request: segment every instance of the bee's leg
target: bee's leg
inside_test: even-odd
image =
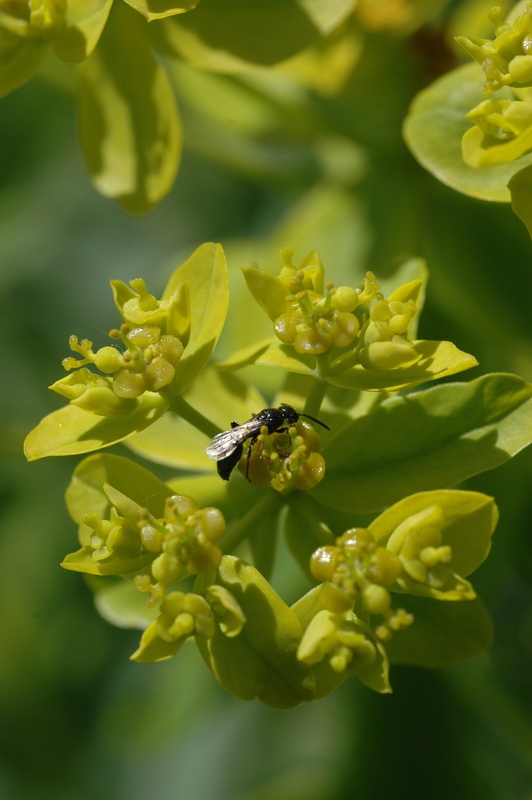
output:
[[[251,438],[248,449],[247,453],[246,470],[246,478],[250,483],[249,476],[249,468],[250,460],[252,449],[254,445],[257,441],[259,436],[255,436]]]

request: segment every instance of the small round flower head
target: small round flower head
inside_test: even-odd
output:
[[[380,627],[381,633],[390,626],[390,620],[396,621],[398,612],[391,610],[391,595],[386,587],[391,586],[403,571],[401,561],[392,553],[383,547],[378,547],[370,531],[363,528],[352,528],[336,539],[336,544],[318,548],[311,557],[310,569],[316,579],[322,581],[320,596],[321,603],[332,614],[342,614],[351,610],[358,601],[369,614],[382,615],[385,621]],[[405,613],[400,619],[406,624],[410,624],[413,618]]]
[[[319,355],[334,347],[343,348],[351,344],[357,335],[360,325],[359,320],[350,312],[342,309],[343,305],[357,307],[344,295],[345,304],[339,300],[333,301],[335,296],[333,287],[329,283],[326,297],[311,290],[304,289],[287,297],[288,309],[274,321],[274,330],[278,338],[285,344],[292,344],[297,352],[302,354]]]
[[[422,357],[416,350],[414,345],[408,338],[408,324],[416,312],[416,303],[412,300],[405,302],[396,300],[386,301],[381,296],[372,303],[369,310],[369,321],[364,329],[364,345],[359,354],[360,362],[366,369],[381,370],[388,370],[408,367],[416,363]]]
[[[256,442],[252,445],[248,460],[248,449],[244,454],[238,465],[240,471],[255,487],[264,488],[270,486],[278,492],[293,486],[302,491],[315,487],[325,476],[325,461],[319,453],[319,436],[311,424],[305,420],[300,419],[285,432],[268,433],[267,427],[263,426]]]
[[[158,554],[151,565],[151,571],[156,583],[156,592],[188,574],[196,574],[218,568],[223,554],[215,542],[225,531],[225,521],[219,509],[212,507],[200,509],[196,501],[187,496],[175,495],[166,500],[163,520],[159,521],[149,519],[140,528],[140,537],[146,550]]]
[[[125,324],[120,329],[110,331],[110,338],[122,340],[124,350],[111,346],[105,346],[94,352],[93,343],[88,340],[79,341],[76,336],[70,337],[69,343],[72,351],[82,356],[80,360],[71,356],[63,360],[65,370],[76,370],[73,374],[55,383],[51,388],[67,397],[78,406],[103,416],[116,416],[131,411],[130,403],[147,391],[156,392],[169,385],[175,376],[175,364],[180,360],[184,349],[181,341],[176,336],[169,334],[161,335],[161,329],[154,325],[132,328]],[[85,368],[87,364],[94,365],[104,375],[100,375]]]

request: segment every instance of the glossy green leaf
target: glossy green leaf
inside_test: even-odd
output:
[[[532,163],[532,154],[526,155],[514,162],[475,169],[466,165],[462,157],[461,142],[464,132],[472,127],[465,115],[484,99],[483,93],[484,71],[476,64],[468,64],[452,71],[436,81],[428,88],[419,93],[412,104],[404,125],[404,137],[413,154],[422,165],[437,178],[454,189],[480,199],[503,202],[509,202],[511,198],[507,184],[513,175]],[[506,88],[494,93],[489,97],[514,99],[510,89]]]
[[[138,399],[135,409],[130,413],[120,418],[101,417],[70,404],[45,416],[27,436],[24,445],[24,451],[29,462],[47,456],[73,455],[86,453],[118,443],[151,425],[165,412],[167,405],[158,396],[146,393]]]
[[[39,68],[48,48],[46,43],[38,40],[24,38],[14,35],[3,29],[0,29],[0,97],[7,95],[30,80]]]
[[[148,508],[151,514],[158,518],[163,516],[165,500],[174,493],[168,486],[146,469],[127,458],[109,454],[96,454],[83,460],[75,469],[65,497],[68,510],[72,518],[79,524],[86,513],[94,511],[102,518],[109,508],[109,501],[103,488],[107,483],[142,507]]]
[[[175,413],[168,411],[161,419],[127,443],[130,449],[150,460],[170,466],[197,471],[216,472],[216,463],[206,456],[205,450],[210,438]],[[267,405],[263,398],[254,388],[246,385],[235,375],[220,372],[208,366],[198,377],[185,395],[186,401],[196,410],[209,419],[222,430],[230,428],[232,421],[244,422]]]
[[[242,699],[250,700],[256,697],[262,702],[275,708],[290,708],[305,700],[311,700],[314,689],[314,682],[310,668],[296,660],[296,651],[303,632],[298,619],[255,568],[232,556],[224,556],[216,581],[232,593],[243,610],[247,621],[241,633],[236,637],[228,639],[219,630],[211,641],[196,636],[197,644],[203,658],[221,685]]]
[[[79,63],[88,57],[96,46],[109,16],[113,0],[69,0],[66,7],[65,28],[60,35],[52,40],[51,45],[55,56],[61,60],[70,63]]]
[[[422,667],[440,668],[449,666],[487,652],[491,647],[493,635],[493,628],[490,616],[479,599],[458,603],[442,603],[430,598],[423,598],[403,595],[400,604],[415,617],[413,624],[395,634],[390,641],[385,643],[385,649],[392,664],[410,664]]]
[[[499,466],[532,442],[532,386],[517,376],[495,373],[467,383],[448,384],[400,397],[389,398],[367,416],[337,424],[322,451],[327,467],[326,477],[313,491],[313,498],[330,507],[356,512],[379,510],[414,492],[451,487],[474,475]]]
[[[405,498],[387,509],[368,526],[378,544],[385,545],[392,533],[405,519],[433,506],[438,506],[443,510],[442,543],[452,547],[451,569],[459,575],[464,577],[472,573],[487,557],[491,548],[491,537],[498,521],[498,511],[493,499],[482,493],[456,490],[440,490],[418,493]]]
[[[508,188],[511,194],[511,200],[512,210],[525,225],[531,238],[532,238],[532,164],[513,175],[508,184]]]
[[[453,343],[422,340],[414,341],[416,351],[421,354],[421,358],[412,366],[390,370],[370,370],[358,365],[350,368],[345,371],[341,371],[342,366],[340,360],[331,370],[325,379],[331,384],[345,388],[358,389],[368,391],[380,391],[384,390],[393,391],[412,387],[425,382],[449,376],[478,365],[477,360],[472,356],[459,350]]]
[[[190,258],[175,270],[166,287],[163,299],[173,294],[178,284],[186,282],[190,288],[191,329],[190,338],[182,358],[176,366],[176,375],[172,385],[182,392],[188,388],[207,364],[221,334],[228,310],[229,290],[226,260],[221,245],[212,243],[205,243],[196,249]]]
[[[115,198],[123,208],[133,214],[146,213],[161,201],[171,188],[178,168],[181,149],[181,128],[173,95],[167,76],[149,50],[141,17],[121,1],[114,6],[97,47],[80,68],[79,125],[81,144],[86,164],[94,184],[103,195]]]
[[[102,588],[95,591],[94,602],[100,616],[112,625],[122,628],[130,628],[144,630],[157,618],[159,612],[157,608],[148,606],[148,596],[144,593],[139,592],[133,582],[128,580],[104,582]]]
[[[131,7],[138,11],[149,21],[155,20],[184,13],[196,7],[200,0],[125,0]]]

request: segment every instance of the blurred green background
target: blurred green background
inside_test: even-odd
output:
[[[219,688],[192,646],[168,662],[146,666],[128,662],[139,632],[114,629],[98,617],[83,579],[58,567],[65,553],[75,549],[75,529],[64,508],[63,495],[77,458],[66,458],[26,464],[22,452],[23,436],[62,401],[45,388],[60,376],[70,333],[102,343],[116,319],[108,279],[144,277],[157,295],[173,267],[203,241],[221,241],[237,288],[240,266],[274,264],[281,246],[294,245],[297,260],[318,247],[330,279],[357,281],[367,268],[385,276],[405,257],[426,257],[431,277],[419,336],[453,341],[481,362],[463,381],[491,371],[511,371],[532,380],[532,250],[527,232],[507,206],[487,204],[456,194],[420,169],[401,140],[401,124],[414,94],[453,62],[435,27],[407,38],[366,32],[359,61],[337,94],[322,94],[262,73],[241,78],[210,76],[174,65],[173,75],[185,126],[185,153],[176,185],[163,205],[148,217],[134,220],[91,189],[76,141],[74,96],[64,87],[38,78],[0,103],[0,244],[1,328],[3,357],[0,564],[0,797],[10,800],[142,800],[268,800],[383,800],[388,797],[440,800],[526,800],[532,796],[532,455],[526,451],[498,470],[478,476],[466,486],[495,496],[502,514],[491,556],[475,576],[475,587],[493,615],[496,637],[491,654],[440,673],[395,666],[392,672],[393,696],[379,696],[351,680],[326,699],[284,713],[238,700]],[[242,291],[235,287],[231,310],[235,327],[221,343],[220,356],[255,317]]]

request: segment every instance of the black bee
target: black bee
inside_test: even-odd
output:
[[[283,432],[298,421],[300,417],[305,417],[329,430],[328,426],[311,416],[303,413],[298,413],[294,408],[287,404],[283,404],[278,408],[267,408],[254,415],[251,419],[241,424],[232,421],[231,429],[217,434],[205,450],[209,458],[216,461],[218,473],[222,479],[229,480],[232,471],[241,458],[243,451],[243,445],[246,440],[251,439],[248,451],[248,459],[246,469],[246,476],[248,480],[249,462],[252,446],[257,440],[262,427],[266,426],[269,434]]]

